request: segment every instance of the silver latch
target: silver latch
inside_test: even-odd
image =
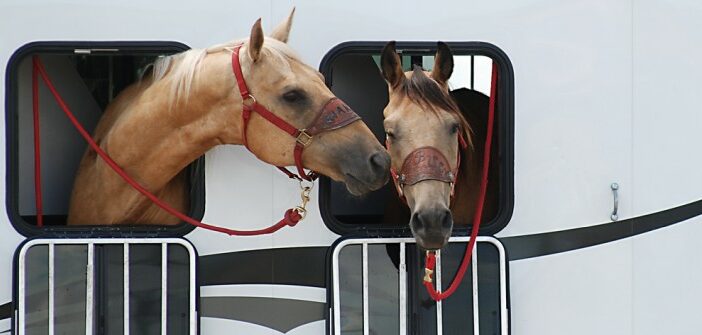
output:
[[[610,217],[612,221],[616,221],[619,219],[618,214],[618,204],[619,200],[618,191],[619,187],[618,183],[612,183],[610,186],[613,193],[613,209],[612,213]]]

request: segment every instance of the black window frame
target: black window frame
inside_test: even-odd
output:
[[[496,215],[490,222],[483,224],[480,230],[480,235],[494,235],[506,227],[512,217],[514,206],[514,74],[512,64],[506,53],[495,45],[487,42],[473,41],[466,42],[446,42],[452,49],[455,55],[464,55],[487,56],[497,61],[499,74],[497,105],[498,121],[495,130],[500,141],[497,147],[501,163],[499,171],[500,184],[499,191],[499,205]],[[341,235],[355,234],[361,232],[367,235],[384,236],[407,236],[411,233],[408,225],[370,224],[351,224],[340,222],[331,211],[331,179],[321,175],[319,183],[319,206],[322,218],[326,226],[335,233]],[[336,45],[324,56],[320,64],[319,70],[324,75],[327,86],[331,88],[332,72],[332,64],[339,56],[349,54],[372,55],[379,55],[387,41],[351,41]],[[437,41],[396,41],[396,49],[400,51],[420,53],[428,55],[436,54]],[[454,229],[453,236],[462,236],[471,233],[465,229]]]
[[[90,51],[90,55],[121,55],[158,54],[173,54],[189,50],[189,46],[183,43],[172,41],[37,41],[23,45],[12,54],[6,67],[5,90],[5,112],[6,142],[5,146],[6,174],[5,178],[6,210],[11,223],[15,230],[26,237],[148,237],[182,237],[196,228],[184,222],[170,226],[142,225],[128,225],[110,226],[104,225],[68,226],[69,225],[39,227],[26,221],[19,213],[19,182],[17,177],[19,172],[19,128],[18,75],[19,65],[27,57],[37,54],[64,55],[75,55],[77,49]],[[204,215],[205,196],[204,155],[187,167],[190,186],[190,208],[187,215],[200,221]]]

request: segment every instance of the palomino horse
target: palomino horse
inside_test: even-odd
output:
[[[397,192],[410,209],[409,225],[419,246],[427,250],[439,249],[445,245],[450,237],[454,223],[467,226],[472,220],[478,195],[481,161],[484,140],[484,128],[477,129],[475,141],[468,121],[475,122],[480,126],[484,125],[488,99],[481,94],[463,89],[449,92],[448,81],[453,71],[453,54],[446,44],[439,42],[432,72],[426,72],[417,65],[412,71],[403,72],[400,58],[395,49],[395,42],[389,42],[381,53],[381,69],[389,88],[389,101],[384,110],[384,125],[387,137],[386,142],[391,158],[391,164]],[[496,190],[492,184],[488,192],[484,217],[490,218],[494,213]],[[460,97],[458,105],[452,94]]]
[[[305,146],[300,159],[295,158],[296,139],[260,114],[252,112],[247,127],[242,121],[242,105],[256,103],[297,129],[303,129],[316,122],[317,117],[335,101],[335,106],[342,106],[326,86],[320,73],[302,62],[287,44],[294,11],[268,37],[264,37],[259,18],[253,26],[249,39],[211,47],[204,50],[193,50],[159,60],[154,64],[153,77],[134,84],[121,93],[107,108],[94,133],[95,140],[125,171],[158,197],[183,212],[189,207],[184,168],[214,146],[222,144],[247,144],[247,148],[262,161],[278,166],[292,166],[299,159],[305,167],[345,183],[351,193],[358,195],[380,188],[388,180],[389,155],[363,122],[351,120],[337,129],[333,127],[317,135]],[[178,224],[178,220],[154,205],[122,180],[91,150],[87,150],[80,164],[74,184],[68,219],[68,224]],[[233,50],[240,45],[238,57],[243,78],[255,101],[244,101],[233,71]]]

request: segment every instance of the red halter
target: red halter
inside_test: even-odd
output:
[[[399,175],[395,169],[391,167],[390,171],[399,196],[406,203],[403,187],[407,185],[413,185],[421,181],[428,180],[436,180],[449,183],[451,187],[450,195],[453,199],[454,190],[460,167],[461,156],[459,150],[457,154],[457,160],[455,169],[451,170],[447,158],[435,147],[428,146],[418,148],[411,152],[405,159],[401,167]],[[459,131],[458,138],[459,145],[461,149],[465,149],[467,144],[462,134]],[[390,151],[390,143],[386,140],[386,148]]]
[[[330,99],[322,108],[310,127],[303,129],[299,129],[274,114],[258,103],[253,94],[249,92],[242,73],[239,57],[239,52],[242,45],[238,45],[234,49],[232,55],[232,66],[243,102],[242,121],[243,119],[242,136],[245,147],[251,151],[248,145],[247,134],[248,123],[251,117],[251,111],[255,112],[296,139],[294,150],[294,158],[298,173],[298,176],[283,167],[277,167],[285,174],[294,179],[312,181],[318,177],[317,173],[313,171],[306,173],[302,163],[302,150],[312,142],[313,136],[323,132],[344,127],[360,119],[358,115],[347,105],[341,99],[335,98]]]

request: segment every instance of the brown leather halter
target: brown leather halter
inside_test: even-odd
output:
[[[422,181],[429,180],[437,180],[442,182],[449,183],[451,188],[450,195],[452,200],[454,194],[454,190],[460,167],[460,163],[461,159],[460,150],[457,154],[457,161],[455,170],[451,170],[448,160],[436,147],[427,146],[418,148],[411,152],[405,159],[398,174],[394,168],[391,168],[391,174],[399,196],[406,203],[403,187],[409,185],[413,185]],[[462,149],[466,148],[467,144],[460,131],[458,137],[459,144]],[[390,143],[386,141],[386,146],[389,151]]]
[[[332,98],[323,106],[318,115],[309,127],[301,129],[297,128],[271,112],[263,106],[259,104],[253,94],[249,91],[244,79],[239,58],[239,52],[242,45],[238,45],[233,49],[232,58],[232,66],[243,101],[243,108],[242,117],[243,121],[242,136],[245,147],[251,151],[248,145],[247,134],[247,127],[253,111],[296,139],[294,150],[294,157],[298,175],[291,172],[282,166],[277,168],[293,179],[312,181],[318,177],[317,173],[313,171],[306,173],[302,163],[302,150],[311,143],[314,136],[320,133],[341,128],[361,119],[353,110],[340,99]]]

